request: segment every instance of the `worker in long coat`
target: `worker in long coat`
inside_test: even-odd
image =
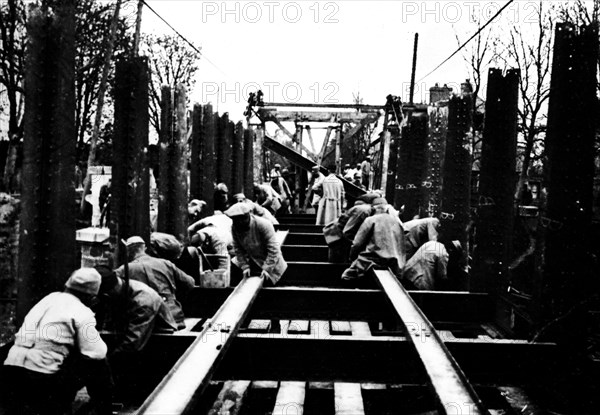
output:
[[[350,267],[343,272],[342,279],[346,281],[356,280],[362,277],[374,267],[389,268],[400,279],[405,262],[405,234],[399,220],[388,213],[389,206],[384,198],[378,198],[373,201],[373,215],[365,219],[354,239],[350,252],[350,259],[355,259]]]
[[[338,218],[342,213],[342,209],[344,197],[344,189],[342,181],[335,175],[335,166],[330,166],[328,169],[330,174],[318,185],[322,190],[322,195],[318,205],[316,220],[316,225],[326,225],[338,219]]]
[[[261,276],[273,284],[277,283],[287,268],[287,264],[282,255],[279,243],[276,238],[276,234],[272,224],[267,220],[250,214],[252,207],[246,203],[236,203],[225,212],[233,221],[232,233],[233,237],[233,248],[235,255],[233,261],[235,265],[242,269],[243,277],[250,277],[251,260],[262,269]]]

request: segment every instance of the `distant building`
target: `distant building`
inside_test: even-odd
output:
[[[445,83],[443,87],[440,87],[438,83],[436,83],[435,86],[430,88],[430,104],[434,104],[441,101],[447,101],[451,97],[453,90],[452,88],[447,86]]]

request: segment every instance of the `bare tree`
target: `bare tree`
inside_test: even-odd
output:
[[[152,76],[150,83],[150,123],[160,135],[161,89],[163,85],[170,86],[173,91],[178,84],[183,84],[189,92],[195,84],[195,75],[199,68],[200,53],[192,48],[178,36],[164,35],[160,36],[145,34],[142,38],[142,53],[146,54],[149,58]]]
[[[499,59],[504,61],[507,66],[514,67],[520,70],[519,92],[521,101],[518,110],[519,151],[522,156],[521,170],[515,191],[515,198],[519,201],[524,183],[527,179],[530,167],[533,161],[540,161],[543,155],[547,116],[547,103],[550,92],[550,74],[556,11],[556,6],[550,2],[539,1],[536,7],[536,23],[526,30],[520,25],[513,25],[506,37],[506,42],[501,44],[497,55]]]

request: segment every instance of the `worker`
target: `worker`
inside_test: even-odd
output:
[[[146,253],[146,246],[144,240],[138,236],[132,236],[126,241],[128,257],[129,262],[128,267],[129,279],[144,282],[152,288],[163,298],[174,318],[178,329],[185,328],[184,316],[180,301],[184,298],[187,293],[195,284],[193,278],[176,267],[171,261],[161,258],[152,257]],[[116,271],[118,277],[124,277],[124,266],[120,266]]]
[[[208,216],[201,219],[197,221],[192,223],[188,228],[188,237],[192,237],[198,230],[208,225],[212,225],[224,231],[230,231],[232,224],[231,219],[218,210],[214,215]]]
[[[53,292],[42,299],[28,312],[4,363],[3,384],[11,414],[46,414],[51,415],[71,413],[71,406],[77,391],[85,385],[97,414],[111,414],[113,383],[106,357],[107,347],[96,329],[96,320],[91,307],[97,297],[101,283],[101,275],[94,268],[79,268],[69,277],[62,292]]]
[[[312,207],[317,208],[322,194],[322,189],[320,185],[323,180],[325,180],[325,176],[320,172],[320,166],[313,166],[311,169],[311,179],[308,186],[307,190],[307,194],[305,206],[305,211],[308,206],[309,202]]]
[[[276,215],[278,211],[281,207],[281,198],[279,194],[272,188],[270,184],[266,183],[260,184],[254,183],[253,187],[255,200],[257,204],[266,209],[273,215]]]
[[[275,225],[279,224],[279,221],[272,215],[270,211],[262,207],[256,203],[246,198],[246,196],[242,193],[238,193],[233,196],[233,200],[237,203],[246,203],[250,205],[252,210],[249,212],[255,216],[263,218]],[[232,219],[228,218],[230,221]]]
[[[288,169],[284,167],[281,174],[291,192],[289,198],[289,202],[290,210],[296,211],[295,203],[297,191],[296,186],[295,179],[294,175],[291,175]]]
[[[323,229],[323,233],[329,249],[328,256],[328,261],[334,263],[343,263],[348,261],[350,248],[355,235],[358,230],[364,221],[371,213],[371,201],[378,197],[373,194],[367,194],[359,197],[352,208],[345,212],[335,221],[327,225]],[[351,223],[350,227],[347,226]]]
[[[274,177],[271,181],[271,187],[279,194],[281,203],[281,207],[277,212],[278,215],[285,215],[290,213],[290,205],[292,198],[292,192],[286,181],[282,175]]]
[[[361,182],[365,189],[369,189],[370,184],[371,170],[371,159],[368,155],[360,165],[361,173]]]
[[[104,328],[116,331],[119,336],[110,355],[121,354],[125,355],[141,351],[147,343],[152,332],[171,333],[177,330],[177,325],[174,318],[166,304],[156,291],[144,283],[136,280],[125,281],[117,276],[115,272],[107,266],[102,265],[95,267],[102,277],[100,293],[105,312],[103,324]]]
[[[228,193],[228,189],[225,183],[218,183],[215,188],[214,195],[214,210],[217,211],[223,212],[227,209],[229,202]]]
[[[322,189],[322,195],[318,205],[316,220],[316,225],[325,225],[336,220],[341,215],[344,198],[344,187],[342,181],[336,176],[335,171],[336,167],[333,165],[328,167],[328,176],[316,187]]]
[[[404,229],[406,233],[407,239],[406,249],[407,259],[410,259],[422,245],[429,241],[437,241],[438,239],[441,226],[439,219],[434,217],[427,218],[415,219],[404,223]]]
[[[207,208],[207,203],[204,201],[196,199],[192,199],[188,204],[188,213],[189,223],[194,223],[200,220],[206,216]]]
[[[270,172],[270,178],[273,179],[278,178],[276,177],[281,177],[281,165],[279,164],[275,164],[273,169]]]
[[[233,221],[233,246],[235,254],[233,261],[235,265],[241,268],[244,277],[250,277],[251,260],[262,269],[261,276],[265,278],[265,282],[269,282],[274,285],[278,282],[287,268],[287,264],[283,258],[273,225],[268,220],[250,214],[252,207],[246,203],[237,203],[225,212]]]
[[[462,251],[461,245],[459,241],[453,241],[447,246],[437,241],[428,241],[422,245],[412,257],[406,262],[402,276],[405,287],[410,290],[440,290],[445,288],[448,284],[448,276],[449,252],[458,253],[458,255],[453,255],[453,260],[459,256]]]
[[[404,231],[400,222],[388,213],[389,206],[385,198],[378,198],[373,201],[373,216],[368,217],[360,227],[354,239],[350,252],[350,259],[355,261],[343,272],[342,279],[347,282],[353,282],[361,278],[374,267],[388,268],[400,279],[405,262],[405,240]]]
[[[214,255],[218,255],[216,261],[218,262],[214,268],[228,270],[230,261],[230,253],[233,254],[233,243],[231,230],[227,231],[223,231],[213,225],[209,225],[196,232],[196,234],[192,237],[190,242],[192,247],[199,247],[205,254]]]

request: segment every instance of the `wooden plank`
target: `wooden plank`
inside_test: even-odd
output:
[[[280,382],[276,381],[253,381],[252,384],[252,388],[255,389],[277,389]]]
[[[385,106],[377,105],[355,104],[317,104],[297,103],[283,102],[285,103],[268,102],[264,104],[264,109],[272,109],[267,107],[283,107],[306,108],[335,108],[352,109],[363,112],[378,112],[385,109]]]
[[[334,383],[335,405],[335,415],[365,415],[364,406],[362,396],[361,388],[360,384],[354,383]]]
[[[272,413],[274,415],[287,415],[289,414],[302,415],[304,410],[304,404],[306,392],[306,382],[281,382],[277,395],[274,409]]]
[[[329,338],[331,334],[330,331],[330,322],[325,320],[312,320],[311,323],[311,337],[318,339],[325,339]]]
[[[268,333],[271,326],[271,320],[252,319],[254,320],[251,320],[248,326],[245,330],[245,332],[258,333]]]
[[[142,405],[138,414],[176,414],[185,412],[195,405],[196,401],[210,381],[213,374],[238,331],[258,293],[264,283],[262,278],[250,277],[242,280],[218,311],[202,333],[194,341]]]
[[[353,337],[366,338],[371,337],[372,335],[369,325],[367,322],[354,322],[354,321],[350,323]]]
[[[308,125],[304,128],[306,128],[308,134],[309,140],[311,146],[311,150],[313,154],[316,154],[316,149],[312,135],[311,127]]]
[[[211,409],[209,410],[208,415],[238,415],[242,410],[244,399],[246,398],[250,385],[251,381],[226,381]]]
[[[334,386],[334,382],[310,382],[308,383],[309,389],[320,390],[333,390]]]
[[[346,321],[331,321],[330,324],[330,330],[332,335],[351,335],[352,331],[350,322]]]
[[[289,323],[287,333],[292,334],[310,334],[310,321],[308,320],[291,320]]]
[[[323,143],[321,150],[318,157],[317,164],[320,165],[322,164],[322,161],[325,155],[325,152],[327,148],[327,146],[329,142],[330,136],[333,130],[333,127],[328,127],[327,130]]]

